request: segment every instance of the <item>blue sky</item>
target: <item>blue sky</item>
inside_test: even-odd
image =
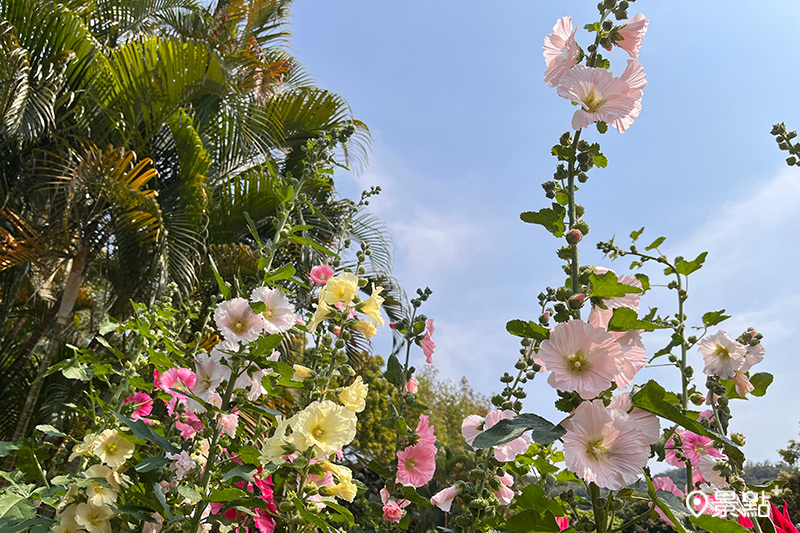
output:
[[[487,394],[499,389],[498,376],[512,368],[520,345],[504,331],[506,320],[537,317],[536,295],[545,287],[564,283],[555,249],[561,244],[539,227],[520,222],[518,213],[547,206],[540,184],[551,177],[556,164],[548,150],[569,127],[574,108],[543,83],[542,41],[558,18],[569,14],[579,26],[596,20],[595,1],[534,2],[530,1],[480,2],[469,0],[384,2],[296,0],[292,16],[293,51],[319,85],[345,96],[357,118],[368,124],[374,137],[369,165],[356,176],[339,176],[337,186],[346,195],[355,196],[360,189],[379,184],[384,192],[370,206],[389,225],[395,241],[395,274],[407,290],[429,286],[435,291],[424,312],[435,318],[436,366],[450,379],[465,375],[476,389]],[[625,134],[589,132],[589,140],[599,140],[609,160],[608,168],[594,170],[577,195],[592,229],[580,248],[582,263],[612,266],[621,274],[629,262],[608,263],[593,247],[616,234],[619,243],[633,230],[646,225],[645,239],[666,235],[665,254],[692,257],[708,249],[706,267],[692,278],[688,311],[695,324],[704,311],[724,309],[734,317],[721,326],[735,336],[751,324],[765,334],[766,360],[755,370],[772,372],[777,377],[766,397],[735,403],[732,430],[746,432],[748,458],[778,460],[776,449],[797,436],[800,404],[795,386],[799,369],[795,265],[800,264],[796,235],[800,224],[800,170],[787,167],[769,132],[773,123],[785,120],[790,129],[800,129],[798,49],[795,29],[800,26],[800,2],[776,0],[758,7],[747,1],[638,1],[628,10],[631,16],[641,11],[651,20],[639,57],[648,73],[641,116]],[[560,420],[552,405],[555,394],[542,378],[528,386],[527,410]],[[645,368],[636,381],[656,379],[669,388],[680,387],[677,372]],[[674,313],[673,295],[655,289],[642,302]],[[613,73],[621,74],[627,54],[611,53]],[[651,335],[644,340],[650,351],[660,349],[663,338]],[[585,49],[590,37],[581,29],[577,37]],[[385,354],[389,333],[375,344]],[[703,362],[696,352],[691,357],[698,372]]]

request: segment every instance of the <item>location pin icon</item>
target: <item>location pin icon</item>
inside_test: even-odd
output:
[[[688,509],[695,517],[699,517],[707,508],[710,502],[708,496],[700,490],[696,490],[687,494],[685,502]]]

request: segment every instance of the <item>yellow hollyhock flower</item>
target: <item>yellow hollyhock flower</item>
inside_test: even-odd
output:
[[[328,488],[328,493],[332,495],[345,500],[349,502],[353,501],[357,494],[358,487],[350,480],[345,480]]]
[[[334,313],[334,309],[329,306],[320,300],[319,304],[316,304],[316,309],[314,314],[308,326],[308,331],[313,333],[318,325],[327,318],[331,317]]]
[[[377,332],[377,330],[372,322],[368,321],[356,321],[353,325],[354,328],[363,334],[366,339],[369,339],[374,336]]]
[[[314,446],[319,455],[328,455],[340,450],[355,438],[357,418],[353,412],[328,400],[323,400],[322,402],[311,405],[295,415],[290,423],[293,430],[293,436],[303,437],[306,448]]]
[[[379,295],[384,290],[383,287],[376,287],[373,283],[372,292],[368,299],[357,307],[357,309],[367,315],[374,321],[383,326],[385,323],[380,311],[380,307],[384,301],[384,298]]]
[[[88,503],[82,503],[77,505],[75,513],[75,521],[89,533],[111,533],[111,528],[110,521],[114,516],[113,511],[107,506],[95,506]]]
[[[365,408],[365,402],[368,392],[368,386],[363,381],[361,376],[358,376],[354,382],[339,393],[338,397],[342,404],[349,410],[357,413],[362,412]]]
[[[319,302],[332,305],[338,302],[350,303],[358,292],[358,277],[354,274],[349,272],[345,272],[328,280],[325,286],[320,289]]]
[[[99,434],[97,433],[91,433],[84,436],[83,442],[74,446],[68,460],[71,461],[78,457],[91,455],[93,452],[95,441]]]
[[[308,368],[302,365],[293,364],[294,373],[291,379],[295,381],[304,381],[312,377],[312,371]]]
[[[133,455],[135,447],[133,443],[124,438],[119,431],[108,429],[99,434],[94,443],[94,454],[104,463],[112,468],[116,468],[124,464]]]
[[[84,473],[85,477],[91,479],[98,478],[105,479],[110,487],[103,484],[97,481],[93,481],[91,485],[87,488],[86,493],[89,503],[98,507],[111,504],[117,501],[119,486],[115,477],[115,472],[106,466],[97,464],[88,468]]]

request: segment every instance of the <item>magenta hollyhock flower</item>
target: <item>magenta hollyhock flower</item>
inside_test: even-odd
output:
[[[770,513],[770,517],[775,527],[777,533],[798,533],[798,530],[789,516],[786,502],[784,501],[784,508],[783,513],[770,501],[771,508]]]
[[[218,329],[225,339],[242,344],[248,344],[258,339],[264,328],[264,319],[253,311],[248,301],[243,298],[233,298],[233,299],[221,302],[214,313],[214,320]]]
[[[179,430],[183,439],[188,439],[197,432],[203,430],[205,426],[199,418],[194,413],[185,412],[180,414],[175,423],[175,427]]]
[[[714,442],[709,438],[687,430],[682,432],[681,436],[682,444],[681,449],[684,455],[690,462],[693,467],[697,469],[701,456],[708,455],[718,458],[723,458],[722,453],[714,446]]]
[[[555,517],[556,519],[557,524],[560,530],[561,531],[565,531],[564,530],[569,528],[569,518],[565,516],[560,516],[562,517]]]
[[[329,279],[334,276],[334,272],[333,268],[328,265],[319,265],[313,267],[310,272],[310,278],[313,283],[320,285],[325,285]]]
[[[168,404],[168,414],[172,416],[176,407],[181,404],[186,405],[187,399],[187,395],[177,392],[181,389],[187,389],[192,390],[196,382],[196,376],[194,372],[187,368],[170,368],[158,377],[158,386],[173,397]]]
[[[562,423],[567,433],[563,436],[565,461],[568,468],[583,480],[611,490],[618,490],[626,487],[637,480],[642,469],[647,463],[650,452],[650,446],[644,439],[636,421],[620,410],[606,408],[602,400],[581,403],[575,410],[573,416]]]
[[[566,16],[559,19],[553,28],[553,32],[545,37],[543,53],[546,64],[545,83],[551,87],[556,87],[560,82],[564,74],[574,67],[578,63],[579,49],[575,39],[576,28],[573,28],[571,17]]]
[[[580,320],[572,320],[566,323],[558,324],[552,328],[549,338],[542,343],[537,356],[551,373],[547,382],[555,388],[562,391],[576,391],[583,399],[591,399],[610,387],[612,382],[620,372],[623,355],[621,347],[612,334],[602,328],[598,328]]]
[[[432,338],[432,334],[434,333],[433,318],[428,318],[426,324],[426,333],[422,340],[420,341],[420,345],[426,358],[426,363],[432,364],[432,356],[434,352],[436,346]]]
[[[422,443],[432,445],[436,444],[436,437],[434,433],[434,426],[430,425],[429,420],[427,415],[421,415],[416,430],[416,432],[419,438],[418,443]]]
[[[627,115],[634,109],[634,99],[628,94],[631,87],[624,81],[615,77],[606,69],[577,65],[563,75],[557,91],[560,96],[575,103],[581,107],[573,114],[572,127],[577,130],[599,121],[603,121],[610,124]],[[616,127],[620,133],[624,133],[624,128]]]
[[[640,13],[629,19],[628,23],[618,30],[621,37],[615,44],[627,52],[633,58],[637,58],[642,41],[646,33],[649,21],[644,15]]]
[[[261,314],[264,320],[264,328],[268,334],[278,334],[286,332],[294,326],[296,322],[295,308],[280,289],[264,287],[258,287],[253,290],[250,297],[251,302],[260,302],[265,304],[266,308]]]
[[[436,466],[435,461],[436,449],[435,445],[421,442],[397,452],[398,464],[398,468],[396,478],[397,482],[403,485],[416,487],[420,487],[432,479]]]
[[[723,329],[716,333],[704,338],[697,344],[698,352],[703,356],[705,364],[704,373],[726,379],[734,377],[736,371],[740,370],[745,363],[746,353],[746,348],[741,344],[731,339]]]
[[[138,391],[132,396],[125,398],[122,404],[134,403],[134,410],[130,418],[135,421],[147,416],[152,412],[153,404],[153,399],[147,394],[141,391]]]
[[[445,512],[450,512],[451,507],[454,500],[461,492],[455,486],[451,486],[436,493],[430,500],[433,505]]]

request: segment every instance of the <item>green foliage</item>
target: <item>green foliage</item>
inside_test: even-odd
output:
[[[472,445],[477,448],[484,448],[504,444],[517,438],[531,429],[531,440],[542,445],[551,444],[563,436],[566,432],[561,426],[555,425],[543,418],[533,413],[522,413],[511,419],[503,419],[487,430],[478,435]]]
[[[545,229],[556,237],[563,237],[565,232],[566,226],[564,220],[566,213],[566,209],[558,203],[554,203],[551,208],[543,208],[536,212],[532,211],[525,212],[520,214],[520,218],[523,222],[542,225]]]

